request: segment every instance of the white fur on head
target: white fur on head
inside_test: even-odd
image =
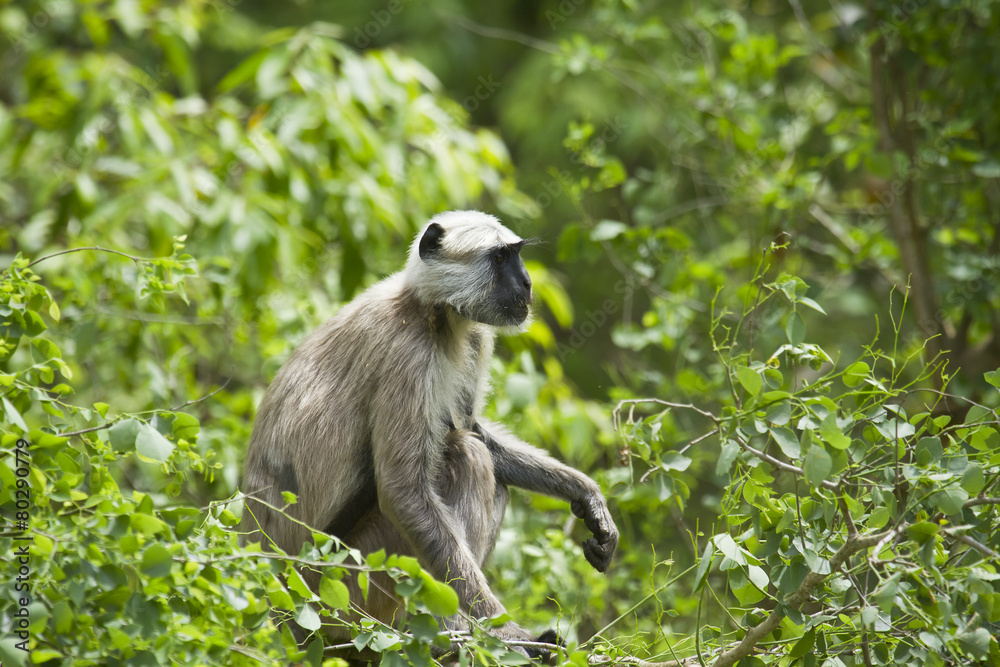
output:
[[[411,247],[405,271],[406,283],[413,288],[423,303],[441,303],[449,305],[466,318],[481,321],[474,314],[490,302],[493,276],[487,260],[489,250],[521,242],[521,238],[502,225],[495,216],[476,211],[452,211],[435,215],[418,233]],[[440,225],[444,231],[440,246],[431,262],[420,258],[419,245],[426,231],[432,224]]]
[[[496,217],[479,211],[466,210],[445,212],[435,215],[422,229],[411,246],[409,264],[419,260],[419,242],[427,228],[433,224],[439,224],[445,231],[442,246],[444,256],[454,258],[521,241],[520,237],[502,225]]]

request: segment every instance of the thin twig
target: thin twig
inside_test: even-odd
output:
[[[60,251],[41,257],[27,264],[25,268],[29,268],[46,260],[62,255],[77,252],[92,250],[120,255],[129,259],[137,263],[156,261],[157,258],[147,258],[137,257],[117,250],[105,248],[98,246],[88,246],[84,247],[73,248]]]
[[[948,530],[942,530],[942,532],[956,540],[963,543],[990,558],[1000,560],[1000,553],[993,550],[973,538],[963,534],[957,534]]]
[[[653,403],[667,407],[692,410],[710,419],[716,424],[720,423],[720,419],[710,412],[698,408],[692,404],[683,404],[671,402],[656,398],[640,398],[638,399],[624,399],[619,402],[613,411],[613,419],[615,430],[619,427],[619,415],[623,407],[627,404],[637,405],[643,403]]]
[[[199,398],[188,401],[178,406],[163,410],[154,410],[154,412],[175,412],[195,404],[206,400],[214,396],[226,388],[232,378],[228,377],[218,388],[210,393]],[[106,422],[101,425],[75,431],[54,434],[58,437],[65,437],[67,438],[110,428],[121,421],[122,417]]]

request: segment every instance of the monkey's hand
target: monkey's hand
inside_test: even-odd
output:
[[[509,622],[491,632],[505,641],[514,641],[565,646],[565,643],[554,629],[547,630],[536,637],[513,622]],[[522,645],[514,645],[510,647],[533,660],[537,659],[543,663],[549,663],[552,653],[550,649],[538,646]]]
[[[594,537],[586,540],[582,546],[587,561],[596,569],[601,572],[606,572],[618,542],[619,534],[610,514],[605,500],[600,493],[595,493],[582,500],[571,501],[571,509],[575,516],[583,519],[588,529],[593,533]]]

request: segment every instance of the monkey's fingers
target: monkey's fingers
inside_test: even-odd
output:
[[[562,646],[566,645],[565,641],[561,638],[555,629],[548,629],[539,635],[534,641],[541,643]],[[537,658],[543,663],[548,663],[551,659],[551,651],[547,649],[532,647],[528,647],[528,656],[533,659]]]
[[[550,628],[539,635],[536,639],[537,642],[561,646],[565,647],[567,642],[559,635],[556,629]]]
[[[586,526],[598,539],[603,539],[613,533],[616,535],[616,530],[608,510],[602,498],[591,498],[584,501],[571,501],[571,509],[575,516],[583,519]]]
[[[583,542],[583,550],[586,560],[596,569],[601,572],[606,572],[608,568],[616,546],[616,542],[600,542],[595,538],[591,538]]]

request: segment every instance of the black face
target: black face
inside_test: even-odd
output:
[[[529,305],[532,300],[531,279],[519,255],[521,243],[494,248],[487,258],[494,272],[494,282],[499,318],[504,322],[500,325],[516,325],[521,323],[527,318]]]

